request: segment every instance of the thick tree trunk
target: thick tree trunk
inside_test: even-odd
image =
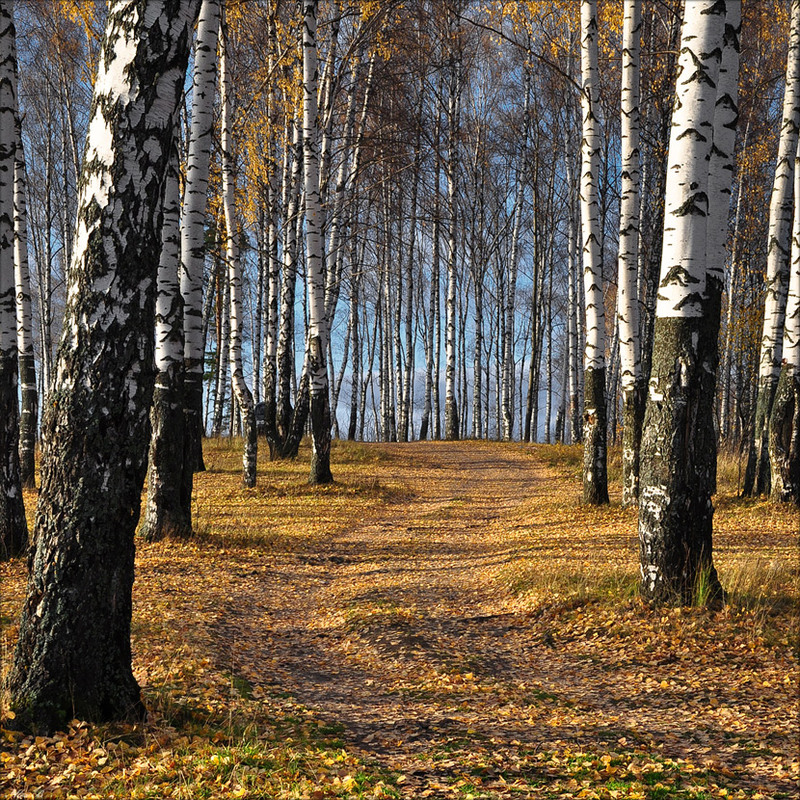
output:
[[[79,198],[78,222],[57,377],[45,417],[42,480],[28,586],[14,662],[7,685],[18,725],[40,731],[53,731],[75,717],[91,720],[142,718],[144,711],[131,666],[130,631],[134,569],[134,533],[139,516],[149,434],[149,412],[153,389],[153,333],[155,313],[155,282],[160,249],[162,191],[198,3],[185,0],[131,3],[124,1],[110,6],[95,88]]]
[[[19,449],[19,421],[18,402],[15,255],[15,154],[18,143],[15,108],[17,91],[15,34],[11,2],[0,2],[0,560],[21,554],[27,546],[27,527],[23,502]]]
[[[640,475],[639,532],[642,595],[650,602],[719,604],[723,596],[712,559],[712,495],[716,487],[716,437],[713,415],[716,381],[720,295],[709,274],[708,222],[720,193],[709,194],[709,165],[711,161],[717,92],[725,30],[725,5],[711,0],[695,0],[685,6],[675,107],[670,141],[661,274],[658,294],[652,364],[642,440]]]

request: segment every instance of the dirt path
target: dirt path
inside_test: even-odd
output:
[[[289,554],[276,560],[261,581],[251,582],[225,611],[216,632],[221,660],[235,674],[239,664],[249,664],[248,681],[274,691],[288,691],[336,733],[348,748],[403,774],[403,796],[439,796],[438,790],[464,773],[466,757],[482,764],[481,790],[505,794],[509,781],[520,780],[530,788],[545,778],[520,754],[564,748],[647,749],[666,759],[689,758],[735,778],[738,786],[793,792],[795,778],[768,765],[772,754],[790,759],[793,743],[784,736],[770,739],[769,694],[742,698],[731,688],[727,699],[722,671],[707,669],[712,686],[699,687],[737,711],[728,718],[712,712],[704,722],[684,700],[693,688],[673,681],[668,692],[652,691],[649,675],[680,674],[677,656],[656,651],[650,663],[609,659],[592,649],[590,630],[576,647],[559,639],[559,623],[514,610],[493,575],[518,555],[521,540],[508,534],[522,525],[521,505],[550,491],[550,476],[524,452],[473,442],[431,446],[419,443],[384,448],[391,458],[375,469],[378,479],[407,484],[411,496],[327,540],[324,551]],[[745,742],[763,743],[764,753],[753,753]],[[486,773],[486,763],[498,764]]]

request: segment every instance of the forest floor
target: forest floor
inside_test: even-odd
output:
[[[736,497],[736,464],[724,462],[716,503],[715,560],[730,601],[721,612],[687,608],[652,610],[636,597],[637,553],[634,511],[620,508],[618,475],[609,507],[580,505],[580,448],[471,442],[395,445],[333,444],[334,486],[307,486],[307,450],[297,462],[270,464],[262,453],[257,489],[240,488],[241,451],[224,442],[207,445],[206,472],[196,476],[195,538],[138,546],[133,625],[134,667],[150,712],[146,725],[92,726],[75,719],[63,734],[34,738],[3,730],[0,797],[351,798],[795,798],[800,790],[798,631],[800,583],[797,510]],[[2,564],[3,670],[11,657],[24,590],[24,563]]]

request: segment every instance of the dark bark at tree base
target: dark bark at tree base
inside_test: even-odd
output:
[[[713,404],[716,381],[716,327],[711,313],[703,317],[681,318],[657,318],[650,386],[642,434],[640,466],[639,528],[641,595],[654,604],[696,604],[718,607],[725,599],[712,559],[712,522],[714,510],[711,499],[716,487],[716,435],[713,418]]]
[[[21,389],[21,406],[19,448],[20,470],[20,479],[23,488],[35,489],[35,450],[37,433],[38,413],[38,393],[36,387],[36,380],[34,359],[33,355],[19,355],[19,370]]]
[[[170,370],[159,373],[156,381],[151,412],[151,425],[152,429],[149,456],[148,491],[145,518],[140,534],[146,541],[151,542],[173,537],[186,537],[192,534],[190,491],[188,504],[183,493],[184,435],[184,419],[183,394],[180,382],[179,365],[174,365]]]
[[[769,377],[760,381],[758,389],[754,429],[748,449],[748,457],[743,484],[742,495],[754,497],[770,493],[771,481],[769,450],[769,423],[778,382],[773,378]]]
[[[256,486],[257,478],[257,460],[258,438],[252,399],[248,389],[249,402],[242,404],[242,429],[244,446],[243,459],[243,485],[247,488],[252,488]]]
[[[331,435],[331,417],[327,366],[324,359],[324,351],[321,337],[317,336],[310,339],[308,356],[310,376],[317,376],[315,380],[309,377],[309,383],[314,382],[310,389],[310,417],[312,433],[312,452],[309,483],[317,485],[332,484],[333,478],[330,467]]]
[[[635,384],[633,390],[623,397],[623,474],[622,506],[627,507],[638,504],[639,488],[639,459],[645,401],[644,383],[641,377]]]
[[[312,451],[309,483],[316,485],[332,484],[333,478],[330,467],[331,435],[331,419],[327,392],[321,395],[311,395],[310,413],[312,430]]]
[[[769,429],[769,451],[772,479],[772,499],[779,502],[793,502],[800,505],[800,375],[794,373],[793,369],[784,364],[779,380],[773,404]]]
[[[297,457],[300,445],[305,431],[310,409],[310,401],[309,380],[307,374],[302,374],[296,400],[296,405],[292,411],[286,435],[277,451],[277,457],[281,459],[293,459]]]
[[[605,389],[605,369],[597,369],[587,368],[584,373],[585,409],[583,424],[584,440],[583,485],[583,499],[585,503],[593,505],[603,505],[609,502],[607,483],[607,461]]]
[[[445,403],[445,439],[448,441],[454,441],[459,440],[460,432],[458,406],[457,401],[453,398],[446,398]]]
[[[205,472],[205,467],[202,448],[202,441],[204,437],[202,393],[202,373],[186,370],[184,374],[185,434],[188,443],[187,454],[189,458],[188,467],[195,472]]]
[[[2,470],[0,490],[0,561],[24,554],[28,543],[28,533],[23,500],[18,445],[19,432],[17,385],[17,371],[16,358],[0,353],[0,406],[5,418],[0,421],[0,466]]]

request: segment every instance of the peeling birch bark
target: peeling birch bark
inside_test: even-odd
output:
[[[184,0],[120,0],[110,6],[96,80],[80,186],[77,223],[57,372],[45,413],[41,487],[27,592],[14,661],[7,685],[19,725],[39,731],[52,731],[76,716],[93,721],[142,718],[144,710],[131,666],[130,630],[134,568],[134,533],[139,517],[150,429],[149,415],[154,379],[155,284],[160,251],[163,186],[198,4]]]

